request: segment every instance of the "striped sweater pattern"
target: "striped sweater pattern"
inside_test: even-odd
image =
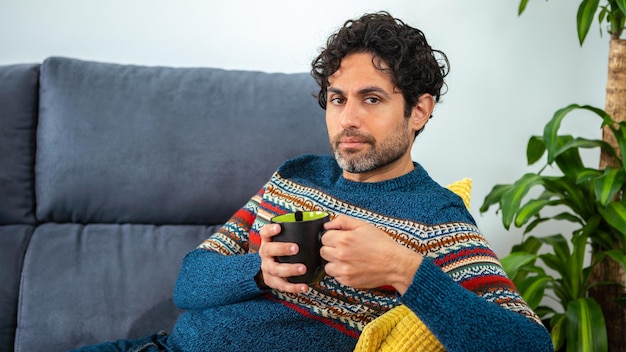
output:
[[[199,246],[202,248],[218,252],[224,255],[235,255],[257,252],[260,245],[259,231],[274,216],[296,211],[326,211],[333,218],[342,213],[365,221],[382,230],[400,244],[422,254],[449,276],[451,280],[485,300],[539,322],[538,318],[522,299],[509,279],[460,198],[434,182],[418,163],[412,172],[397,179],[380,183],[359,183],[346,180],[332,158],[324,156],[302,156],[286,163],[276,172],[265,186],[216,233]],[[325,323],[353,337],[357,337],[368,322],[400,304],[397,293],[391,286],[372,289],[357,289],[340,284],[332,277],[326,276],[322,281],[311,286],[307,293],[293,294],[272,290],[267,298],[278,301],[302,314]]]

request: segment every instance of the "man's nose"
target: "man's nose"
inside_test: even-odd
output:
[[[360,125],[360,113],[361,115],[360,109],[357,103],[352,99],[347,101],[344,107],[341,118],[341,126],[343,129],[354,128],[358,128]]]

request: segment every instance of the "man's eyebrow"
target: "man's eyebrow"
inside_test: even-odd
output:
[[[369,86],[371,87],[366,87],[359,90],[358,92],[360,95],[364,95],[372,93],[378,93],[386,97],[390,96],[389,95],[385,90],[379,87],[375,86]]]
[[[343,91],[341,89],[332,87],[328,87],[327,91],[328,93],[332,93],[342,95],[344,95]]]
[[[358,94],[361,95],[366,95],[372,93],[378,93],[388,98],[389,94],[388,92],[383,89],[377,86],[368,86],[370,87],[365,87],[358,90]],[[343,91],[343,90],[340,89],[335,87],[329,87],[327,90],[328,93],[333,93],[341,95],[345,95]]]

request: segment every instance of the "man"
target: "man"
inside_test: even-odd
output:
[[[114,350],[140,346],[146,350],[191,351],[233,350],[264,351],[352,351],[365,324],[400,304],[404,304],[418,316],[448,351],[553,351],[550,336],[532,311],[515,290],[459,197],[435,183],[420,165],[412,161],[410,153],[415,138],[423,129],[440,97],[448,67],[446,55],[430,47],[422,32],[385,13],[375,13],[347,23],[329,39],[327,46],[313,62],[312,74],[320,85],[319,102],[326,111],[326,121],[333,156],[304,156],[288,161],[280,167],[264,187],[216,233],[184,258],[174,294],[175,305],[187,311],[181,315],[171,335],[159,334],[137,341],[122,341],[91,347],[84,350]],[[331,215],[332,220],[326,224],[320,254],[327,261],[324,280],[313,285],[289,283],[286,278],[303,274],[307,268],[302,264],[277,263],[275,257],[295,254],[299,250],[295,244],[271,241],[280,231],[280,225],[270,223],[271,217],[297,210],[323,210]]]

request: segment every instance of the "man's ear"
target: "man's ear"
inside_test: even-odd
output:
[[[412,127],[415,131],[420,131],[428,121],[431,115],[434,108],[435,104],[434,98],[429,94],[425,93],[420,96],[417,101],[416,105],[413,107],[410,119],[410,123]]]

